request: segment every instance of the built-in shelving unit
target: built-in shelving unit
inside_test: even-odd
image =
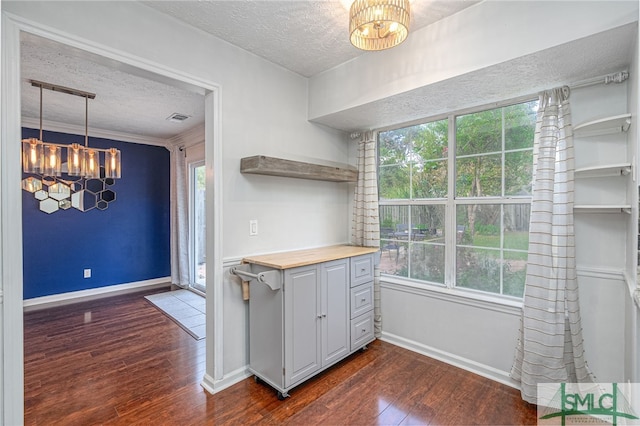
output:
[[[631,114],[629,113],[619,115],[601,118],[588,121],[575,126],[573,130],[575,135],[585,137],[619,133],[628,131],[631,124]]]
[[[615,164],[603,165],[579,168],[575,170],[575,178],[597,178],[602,177],[625,176],[631,173],[631,163],[621,163]]]
[[[588,121],[575,126],[574,131],[575,136],[580,137],[591,137],[609,135],[627,132],[631,124],[631,114],[627,113],[618,115],[600,118]],[[596,165],[584,167],[575,170],[575,178],[579,179],[590,178],[624,177],[629,176],[632,172],[632,165],[629,161],[620,163]],[[574,206],[574,213],[624,213],[631,214],[631,205],[625,204],[579,204]],[[621,181],[623,185],[625,181]]]
[[[240,172],[246,174],[255,174],[326,181],[337,182],[353,182],[357,181],[358,175],[358,171],[354,168],[350,166],[341,166],[341,167],[321,165],[258,155],[259,156],[246,157],[241,159]]]
[[[631,205],[620,204],[618,205],[574,205],[574,212],[585,213],[624,213],[631,214]]]

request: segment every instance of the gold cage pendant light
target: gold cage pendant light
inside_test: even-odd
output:
[[[352,4],[350,10],[350,40],[353,45],[361,50],[374,51],[389,49],[402,43],[408,36],[410,21],[410,0],[355,0]]]

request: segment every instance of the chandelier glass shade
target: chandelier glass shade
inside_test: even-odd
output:
[[[410,0],[355,0],[352,4],[350,10],[350,40],[353,45],[361,50],[374,51],[387,49],[399,45],[407,38],[410,24]]]
[[[35,199],[40,202],[40,210],[49,213],[74,207],[79,210],[86,211],[96,208],[105,210],[111,202],[115,201],[115,192],[107,187],[113,185],[113,180],[121,178],[121,151],[115,148],[102,149],[88,146],[88,100],[96,98],[94,94],[38,81],[30,80],[32,86],[40,87],[40,129],[39,138],[22,139],[22,164],[24,173],[35,175],[23,179],[23,189],[34,194]],[[42,116],[42,94],[44,89],[85,97],[85,141],[84,146],[78,143],[64,144],[43,141]],[[105,163],[100,163],[103,155]],[[66,154],[63,161],[63,150]]]

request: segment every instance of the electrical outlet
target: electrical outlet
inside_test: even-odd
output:
[[[258,221],[256,220],[250,220],[249,223],[249,234],[250,236],[254,236],[258,235]]]
[[[91,269],[84,269],[84,278],[91,278]]]

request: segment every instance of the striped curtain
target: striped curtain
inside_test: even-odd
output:
[[[574,224],[573,210],[574,202],[574,151],[568,86],[540,93],[534,144],[534,173],[530,225],[529,249],[525,290],[518,342],[511,377],[521,384],[521,393],[524,400],[536,404],[537,383],[592,382],[593,378],[585,362],[579,304],[575,259]]]
[[[373,247],[380,247],[377,178],[377,132],[363,132],[359,142],[358,153],[358,179],[355,191],[351,243],[358,246]],[[379,267],[377,262],[374,269],[374,329],[376,337],[381,336],[380,288],[380,276]]]

